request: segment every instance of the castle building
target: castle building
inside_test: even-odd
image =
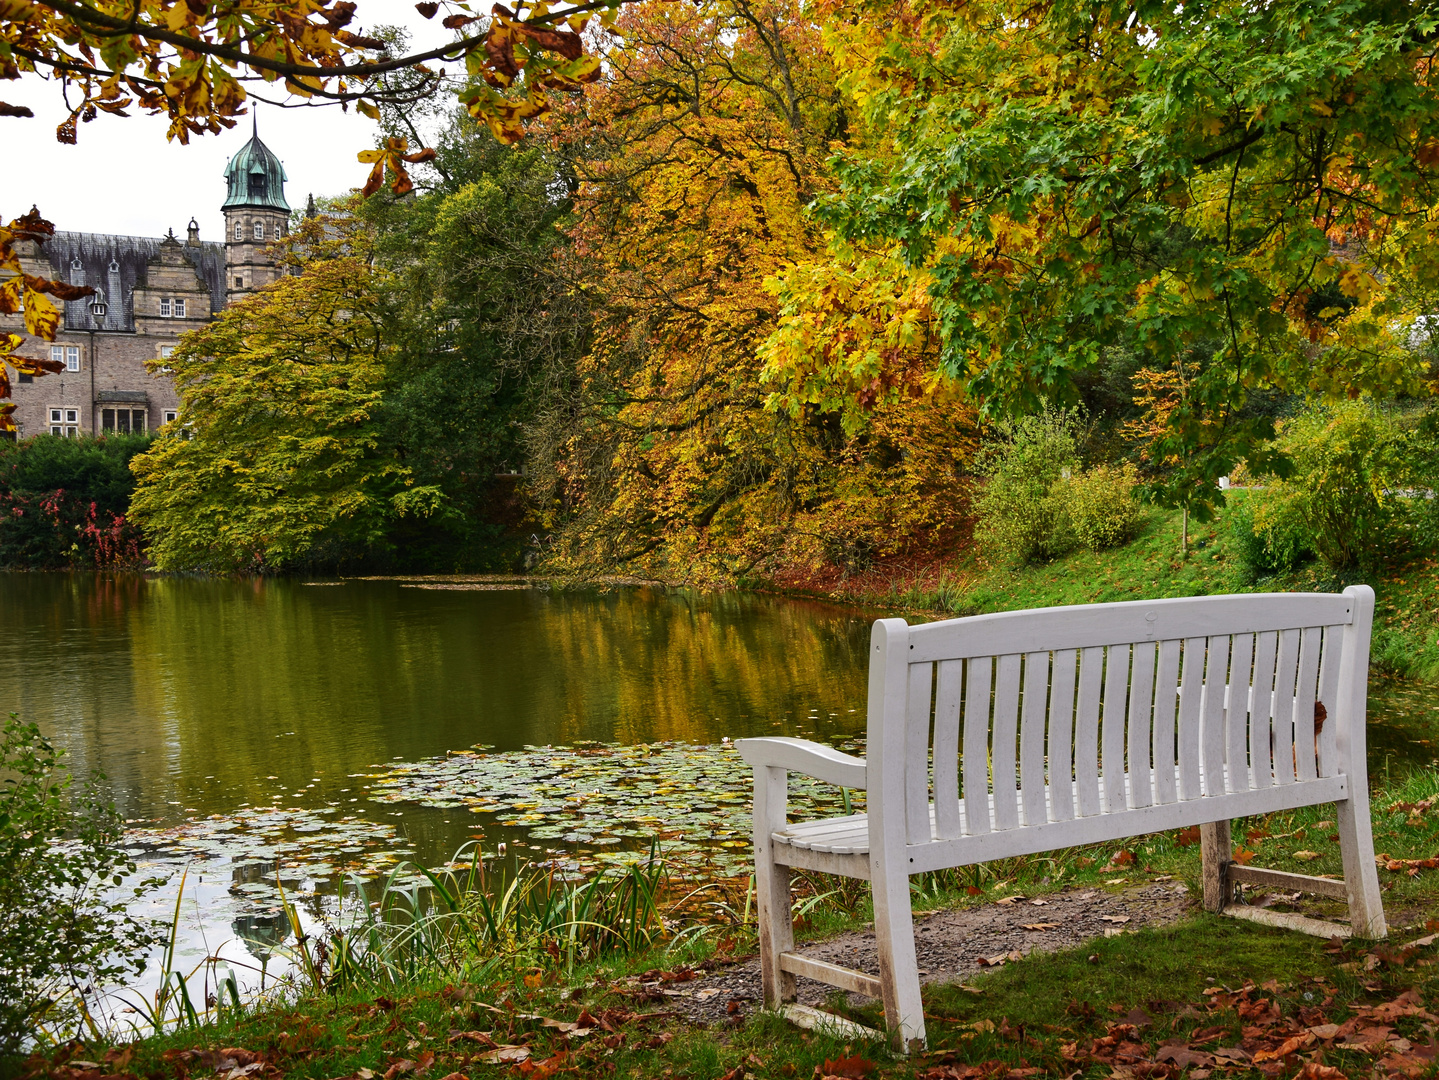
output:
[[[19,249],[25,273],[93,287],[96,294],[63,305],[62,326],[53,343],[31,338],[16,352],[63,362],[64,371],[37,377],[20,375],[10,390],[19,437],[47,433],[62,436],[153,430],[178,418],[180,400],[170,379],[146,371],[145,361],[168,357],[181,334],[213,319],[222,309],[277,279],[282,273],[266,255],[267,246],[286,235],[291,212],[283,191],[287,178],[282,163],[255,133],[226,166],[225,234],[223,241],[203,241],[192,217],[184,241],[171,232],[162,239],[59,231],[43,244],[27,243]],[[23,315],[0,316],[0,329],[23,333]]]

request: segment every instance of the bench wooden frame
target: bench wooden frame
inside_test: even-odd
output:
[[[796,974],[883,999],[886,1024],[898,1049],[922,1047],[925,1035],[910,902],[909,875],[1066,847],[1201,825],[1206,907],[1219,912],[1240,881],[1276,883],[1347,898],[1353,935],[1382,938],[1386,933],[1369,821],[1364,717],[1374,591],[1360,584],[1340,594],[1252,594],[1065,607],[984,615],[913,626],[900,619],[879,619],[871,632],[866,759],[801,739],[740,739],[737,749],[754,768],[754,841],[764,1004],[783,1011],[796,998]],[[871,882],[880,970],[876,976],[808,959],[794,952],[789,873],[800,868],[866,879]],[[1345,881],[1228,866],[1230,819],[1334,802]],[[867,793],[867,814],[791,824],[787,816],[787,773],[792,771]],[[1311,717],[1328,719],[1310,738]]]

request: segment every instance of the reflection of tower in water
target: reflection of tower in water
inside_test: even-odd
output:
[[[248,952],[259,961],[263,971],[278,947],[289,937],[291,930],[289,920],[279,907],[264,911],[239,914],[232,920],[231,927],[236,937],[243,941]],[[264,883],[274,879],[277,865],[273,862],[246,862],[232,867],[231,893],[238,893],[240,885]]]

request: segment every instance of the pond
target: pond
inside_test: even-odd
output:
[[[191,866],[189,952],[217,951],[216,939],[275,930],[275,874],[300,895],[322,896],[341,873],[380,874],[402,857],[437,866],[468,841],[531,857],[603,862],[643,848],[654,834],[680,850],[699,839],[714,872],[734,873],[748,861],[748,771],[725,741],[757,734],[801,735],[839,745],[862,735],[870,613],[809,601],[742,593],[709,594],[642,588],[560,592],[515,581],[451,579],[248,580],[0,574],[7,647],[0,654],[0,708],[38,721],[69,753],[77,773],[102,769],[133,832],[134,850],[153,867]],[[1430,688],[1376,681],[1371,692],[1370,767],[1405,769],[1430,762],[1437,715]],[[173,907],[173,889],[155,896],[155,911]],[[815,790],[816,802],[839,797]]]
[[[275,869],[295,892],[324,893],[341,872],[374,876],[403,856],[434,867],[477,836],[488,851],[502,842],[520,856],[631,853],[682,816],[734,864],[747,850],[747,769],[723,740],[768,732],[839,742],[862,732],[869,618],[851,608],[744,593],[705,594],[640,588],[561,592],[514,582],[417,579],[298,581],[0,574],[0,609],[6,613],[6,648],[0,652],[0,708],[36,720],[69,754],[77,773],[104,770],[143,861],[154,867],[192,866],[188,886],[201,910],[191,930],[253,932],[275,916]],[[434,767],[406,774],[391,769],[477,747],[489,750],[491,804],[472,808],[433,788]],[[523,754],[524,747],[585,747],[583,761]],[[584,787],[585,807],[576,808],[572,790],[537,791],[541,777]],[[609,756],[595,742],[643,748]],[[173,889],[154,898],[157,914],[173,903]],[[697,786],[721,802],[697,800]]]

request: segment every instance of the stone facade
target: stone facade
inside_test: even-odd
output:
[[[191,220],[184,242],[172,233],[161,239],[97,234],[58,232],[44,244],[24,244],[19,251],[25,273],[95,287],[96,295],[64,304],[61,330],[53,343],[29,338],[18,354],[52,358],[67,364],[62,373],[15,380],[11,394],[20,437],[46,433],[67,436],[115,431],[154,430],[178,417],[180,400],[171,381],[162,374],[151,375],[144,363],[167,355],[184,332],[204,325],[225,307],[275,280],[282,273],[266,255],[266,247],[286,234],[290,214],[283,192],[285,170],[256,134],[227,166],[226,237],[223,242],[201,241],[197,224]],[[21,316],[0,316],[0,329],[24,333]],[[92,313],[96,300],[105,304],[103,317]]]

